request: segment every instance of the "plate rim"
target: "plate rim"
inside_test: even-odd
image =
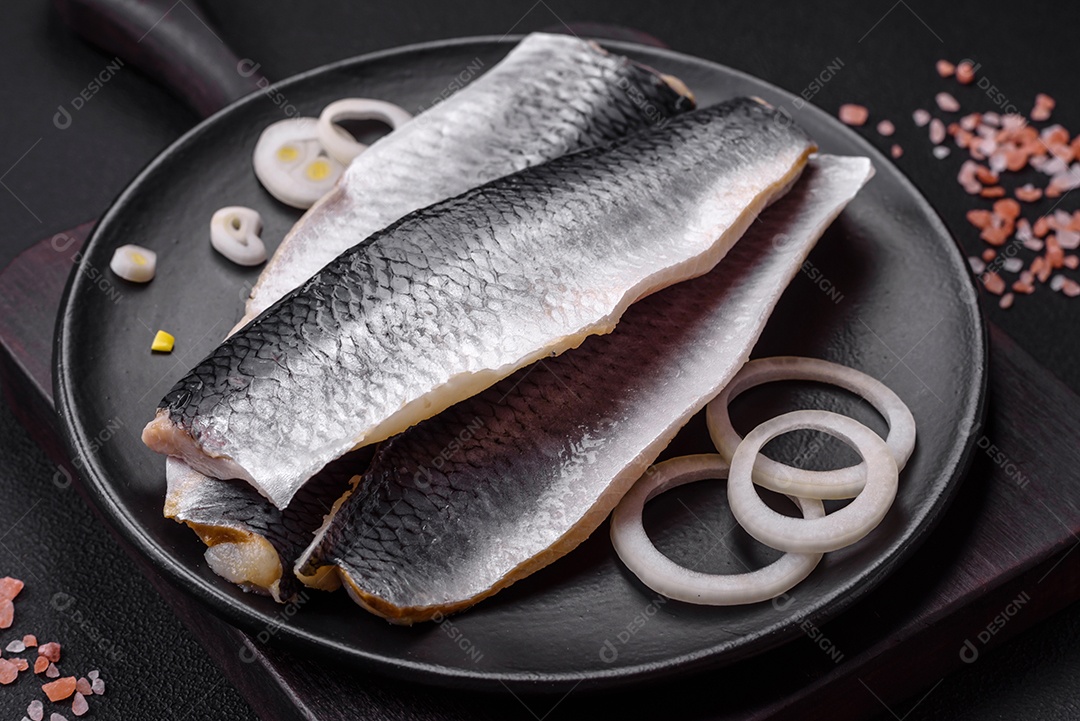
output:
[[[261,100],[266,92],[283,91],[310,78],[353,66],[450,47],[474,45],[513,47],[525,34],[502,36],[484,35],[416,43],[358,55],[304,71],[236,100],[193,126],[151,159],[121,191],[95,225],[67,279],[60,303],[53,344],[53,393],[65,445],[78,469],[87,496],[124,543],[134,549],[175,587],[202,603],[218,616],[245,633],[257,633],[274,623],[247,605],[238,603],[217,584],[209,583],[172,557],[124,513],[105,472],[87,451],[89,444],[78,419],[68,361],[74,345],[68,339],[73,319],[71,297],[85,273],[81,271],[101,233],[141,185],[144,178],[186,144],[191,143],[238,108]],[[919,548],[950,507],[971,464],[977,440],[986,420],[989,349],[988,330],[971,274],[963,272],[962,300],[974,323],[971,345],[976,390],[964,414],[972,419],[965,438],[955,445],[943,491],[919,524],[904,535],[904,545],[854,581],[834,591],[834,598],[821,606],[794,613],[754,634],[756,641],[727,654],[723,666],[764,653],[798,637],[800,621],[822,622],[837,617],[876,587]],[[479,672],[370,652],[286,625],[278,624],[277,638],[284,646],[308,649],[399,678],[453,688],[492,690],[511,684],[534,691],[560,691],[579,686],[583,689],[608,689],[636,682],[655,681],[718,666],[716,647],[612,670],[549,672]],[[940,233],[951,241],[948,252],[963,271],[963,250],[934,206],[897,165],[851,128],[841,128],[873,163],[878,172],[887,167]],[[760,85],[791,103],[797,95],[746,72],[716,62],[676,51],[628,42],[597,39],[600,44],[622,54],[653,56],[702,67]],[[839,121],[809,101],[799,108],[835,125]]]

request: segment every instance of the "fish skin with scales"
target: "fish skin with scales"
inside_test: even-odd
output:
[[[690,91],[678,80],[601,49],[597,44],[568,36],[537,33],[528,36],[482,76],[417,116],[416,121],[382,138],[354,160],[341,183],[295,225],[264,269],[249,299],[243,325],[361,237],[382,228],[410,212],[490,180],[561,155],[616,139],[648,125],[657,124],[694,106]],[[209,545],[207,560],[212,569],[246,589],[271,595],[281,603],[293,597],[300,585],[292,575],[292,565],[328,509],[321,499],[335,500],[349,480],[337,477],[343,468],[354,474],[363,468],[352,453],[318,472],[283,513],[245,483],[213,478],[195,471],[178,458],[167,459],[165,516],[188,525]]]
[[[737,98],[688,113],[604,146],[580,151],[518,172],[413,213],[349,249],[224,342],[173,387],[143,432],[144,443],[157,452],[180,457],[195,470],[218,478],[244,478],[281,509],[308,478],[349,450],[383,440],[481,391],[537,359],[576,347],[590,335],[610,333],[629,304],[658,290],[710,271],[764,208],[790,188],[817,147],[782,113],[754,99]]]
[[[316,273],[319,269],[360,240],[412,212],[502,176],[581,149],[606,143],[641,128],[657,124],[694,106],[692,96],[679,79],[659,73],[587,41],[564,35],[536,33],[527,36],[500,62],[464,88],[370,146],[349,165],[339,183],[300,219],[276,250],[251,291],[239,328]]]
[[[337,570],[353,601],[396,624],[412,624],[461,611],[560,558],[591,535],[686,422],[722,389],[745,362],[780,297],[824,231],[874,173],[869,159],[822,156],[814,159],[795,188],[766,211],[712,272],[657,293],[632,306],[612,334],[588,338],[581,346],[554,359],[540,361],[381,445],[368,470],[340,500],[296,567],[297,577],[325,581],[327,570]]]

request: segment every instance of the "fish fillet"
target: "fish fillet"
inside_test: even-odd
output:
[[[249,485],[241,481],[211,478],[195,471],[177,458],[166,459],[167,494],[164,509],[165,516],[190,527],[208,547],[204,555],[209,565],[217,574],[249,591],[266,594],[283,603],[294,599],[304,586],[294,577],[293,566],[302,551],[310,544],[314,530],[322,524],[333,503],[349,486],[349,482],[368,465],[373,451],[370,447],[346,455],[327,465],[302,488],[285,511],[277,509]],[[324,588],[335,588],[337,580],[328,576],[320,585]]]
[[[369,469],[339,502],[296,568],[301,579],[318,576],[325,585],[327,567],[336,568],[352,598],[365,608],[396,623],[412,623],[462,610],[561,557],[590,535],[686,422],[721,390],[747,359],[778,299],[826,228],[873,174],[868,158],[815,157],[800,182],[760,218],[713,272],[662,291],[632,306],[613,333],[588,339],[582,346],[555,359],[540,361],[380,446]]]
[[[692,99],[681,81],[655,72],[618,55],[609,54],[592,43],[568,36],[537,33],[526,37],[499,63],[474,82],[374,144],[352,162],[335,188],[308,211],[281,243],[250,294],[241,327],[354,244],[413,211],[458,194],[489,181],[576,150],[605,143],[641,127],[656,124],[692,106]]]
[[[482,183],[572,151],[605,143],[648,125],[660,123],[694,105],[683,83],[603,50],[592,43],[561,35],[534,34],[527,37],[482,77],[375,144],[353,162],[339,185],[295,225],[261,275],[237,329],[354,243],[416,209],[450,197]],[[166,517],[188,524],[208,544],[207,561],[216,572],[249,590],[266,593],[283,602],[291,598],[297,586],[291,567],[328,510],[319,503],[322,489],[330,500],[338,497],[346,484],[328,466],[311,480],[285,514],[271,505],[248,485],[210,478],[173,457],[167,464]],[[349,473],[361,471],[364,465],[350,462]]]
[[[680,116],[602,148],[589,149],[524,170],[412,214],[342,254],[305,283],[224,342],[172,388],[143,432],[143,442],[158,452],[183,458],[194,469],[217,478],[242,478],[283,509],[303,483],[327,463],[354,448],[383,440],[477,393],[534,360],[578,346],[588,335],[610,333],[629,304],[655,291],[711,270],[764,207],[788,190],[815,148],[805,134],[772,108],[751,99],[740,98]]]

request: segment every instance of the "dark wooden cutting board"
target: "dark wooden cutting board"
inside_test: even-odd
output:
[[[1080,597],[1080,554],[1074,554],[1080,523],[1080,414],[1075,413],[1080,399],[1001,332],[991,326],[989,420],[974,465],[953,507],[919,552],[869,596],[833,622],[821,628],[807,628],[805,638],[723,670],[616,695],[570,693],[566,698],[529,696],[513,688],[501,696],[423,689],[310,659],[261,643],[206,613],[202,605],[175,590],[133,553],[138,565],[261,717],[269,719],[434,719],[577,718],[585,714],[660,715],[677,707],[681,716],[698,719],[863,718],[937,683],[943,676]],[[77,470],[65,459],[52,405],[51,344],[54,321],[63,284],[91,227],[87,224],[37,243],[0,274],[0,369],[8,401],[42,446],[77,479]]]

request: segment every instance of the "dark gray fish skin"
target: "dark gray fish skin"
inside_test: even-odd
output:
[[[244,552],[229,555],[246,567],[233,569],[234,580],[247,589],[270,595],[281,604],[293,600],[305,586],[294,575],[293,568],[301,552],[310,545],[314,533],[323,523],[333,504],[350,486],[350,482],[367,468],[375,448],[367,447],[346,455],[330,463],[299,490],[287,509],[281,510],[271,504],[249,485],[239,480],[221,480],[205,476],[187,467],[179,459],[169,458],[167,469],[169,488],[164,511],[166,517],[190,526],[210,548],[219,548],[221,544],[244,544]],[[331,579],[326,585],[334,585]]]
[[[302,483],[331,460],[353,448],[383,440],[477,392],[536,359],[577,346],[589,335],[610,332],[630,302],[673,283],[708,272],[761,209],[797,178],[814,146],[804,133],[774,109],[742,97],[676,117],[665,126],[529,168],[410,215],[349,250],[218,347],[167,394],[142,438],[154,451],[177,456],[208,476],[247,479],[276,505],[284,508]]]
[[[659,124],[694,105],[688,90],[675,78],[663,76],[624,57],[606,52],[592,43],[568,36],[537,33],[527,36],[501,62],[465,88],[371,146],[350,164],[338,185],[305,214],[279,246],[252,291],[241,327],[351,246],[411,212],[513,172],[580,149],[601,145],[647,126]]]
[[[340,183],[298,222],[276,250],[251,293],[241,327],[361,238],[381,229],[410,212],[512,172],[579,149],[603,144],[646,126],[658,124],[693,107],[693,99],[683,84],[581,39],[535,32],[524,39],[501,61],[476,80],[379,141],[351,163]],[[338,498],[350,476],[364,469],[367,463],[348,462],[340,480],[329,466],[310,480],[282,513],[243,481],[224,481],[204,476],[173,457],[167,465],[170,492],[165,504],[165,516],[188,524],[213,546],[206,559],[216,571],[229,567],[232,579],[249,589],[268,593],[283,603],[300,588],[291,570],[298,552],[307,546],[328,509],[320,500]]]
[[[745,361],[778,299],[822,233],[873,172],[867,158],[816,158],[791,192],[766,211],[713,272],[656,293],[631,307],[613,334],[589,338],[581,347],[524,369],[381,445],[357,489],[345,498],[297,566],[300,577],[336,566],[349,593],[361,606],[396,623],[412,623],[462,610],[564,555],[589,536],[689,418],[715,396]]]

